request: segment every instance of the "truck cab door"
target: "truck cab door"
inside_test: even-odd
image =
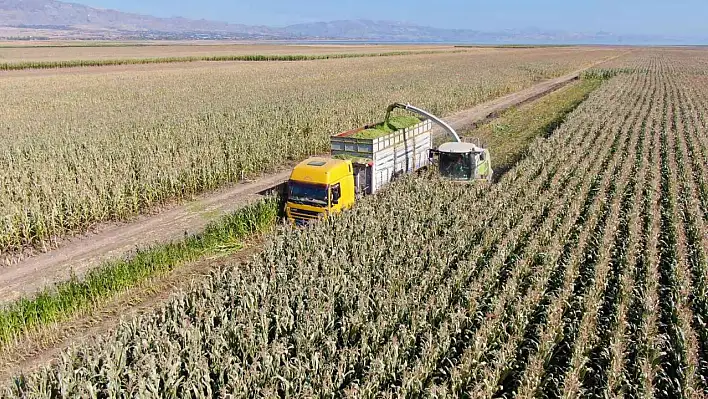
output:
[[[337,183],[337,184],[332,185],[330,189],[330,195],[331,207],[335,210],[341,210],[342,206],[340,204],[340,200],[342,195],[341,192],[341,183]]]

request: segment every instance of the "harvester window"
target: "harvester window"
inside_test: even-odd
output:
[[[469,153],[465,154],[455,153],[440,153],[440,169],[443,176],[454,179],[467,180],[471,177],[472,169],[470,157]]]

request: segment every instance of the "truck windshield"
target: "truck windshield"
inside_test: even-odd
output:
[[[441,153],[439,162],[441,174],[446,177],[457,180],[469,180],[472,176],[472,167],[470,163],[470,153],[463,154],[457,153]]]
[[[314,206],[328,206],[328,187],[325,185],[302,183],[304,182],[288,181],[288,201],[296,203]]]

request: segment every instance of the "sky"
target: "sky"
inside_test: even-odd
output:
[[[91,6],[165,17],[179,16],[196,19],[206,19],[253,25],[284,26],[292,24],[343,19],[365,19],[397,21],[442,28],[457,28],[490,31],[531,28],[591,33],[603,31],[618,34],[650,34],[680,36],[708,36],[708,0],[677,0],[673,1],[641,0],[526,0],[314,0],[260,0],[256,1],[230,0],[72,0]]]

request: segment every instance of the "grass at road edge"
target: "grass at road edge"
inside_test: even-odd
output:
[[[30,299],[23,298],[0,308],[0,349],[29,332],[50,324],[59,322],[99,304],[103,300],[160,274],[168,273],[182,264],[208,256],[222,254],[226,255],[240,250],[247,238],[253,234],[264,231],[276,224],[280,214],[280,200],[275,197],[270,197],[245,207],[209,225],[202,233],[186,237],[181,241],[160,245],[141,251],[128,259],[111,261],[89,272],[81,279],[74,277],[70,280],[46,289]]]
[[[568,86],[531,103],[505,111],[497,118],[473,130],[464,132],[462,136],[479,138],[484,146],[490,149],[495,177],[499,178],[525,156],[528,146],[538,137],[547,137],[561,125],[569,114],[588,98],[593,91],[599,87],[605,79],[593,78],[584,78]]]

